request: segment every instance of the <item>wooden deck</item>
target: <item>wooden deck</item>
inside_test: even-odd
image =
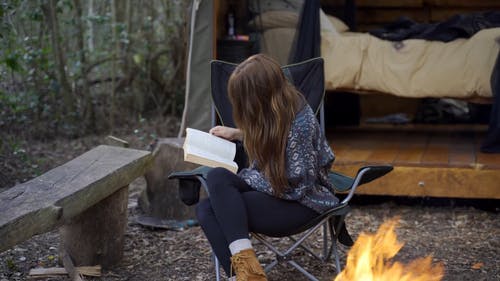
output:
[[[327,131],[327,137],[336,155],[334,169],[352,176],[363,165],[390,164],[394,166],[395,170],[383,178],[359,188],[359,194],[407,196],[424,196],[435,197],[500,199],[500,154],[486,154],[479,151],[480,144],[484,134],[484,127],[478,127],[468,126],[465,131],[452,126],[433,126],[432,129],[421,127],[406,127],[397,129],[385,128],[364,128],[333,130]]]

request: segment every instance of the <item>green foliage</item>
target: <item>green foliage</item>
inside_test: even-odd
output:
[[[11,271],[16,271],[18,270],[17,266],[13,260],[11,259],[13,258],[8,258],[5,260],[7,268]]]
[[[19,64],[20,54],[16,53],[9,53],[4,57],[3,62],[6,66],[9,69],[16,72],[21,72],[23,69],[20,63]]]
[[[43,15],[41,10],[39,9],[34,9],[28,12],[28,16],[31,21],[38,22],[42,22],[43,20]]]
[[[71,0],[55,0],[55,10],[58,35],[53,28],[53,19],[49,18],[51,8],[48,0],[0,0],[0,107],[0,131],[26,133],[41,137],[60,135],[74,136],[91,131],[110,130],[108,121],[112,115],[115,120],[125,121],[131,116],[157,114],[181,114],[184,93],[185,19],[186,1],[154,0],[117,0],[115,9],[110,6],[113,1],[79,1],[82,6],[77,8],[78,2]],[[114,18],[110,12],[114,10],[118,13]],[[60,68],[59,58],[65,64]],[[54,37],[59,47],[54,46]],[[81,17],[76,16],[79,10]]]

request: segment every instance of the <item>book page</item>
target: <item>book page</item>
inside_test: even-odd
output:
[[[236,173],[238,166],[233,160],[236,153],[236,147],[235,143],[229,141],[202,131],[190,128],[186,128],[186,138],[183,146],[184,152],[184,160],[195,163],[212,167],[224,167]]]
[[[186,130],[186,136],[185,145],[193,146],[203,151],[208,152],[213,155],[217,155],[218,157],[227,159],[229,161],[233,161],[236,153],[236,146],[234,143],[224,139],[196,129],[188,128]]]

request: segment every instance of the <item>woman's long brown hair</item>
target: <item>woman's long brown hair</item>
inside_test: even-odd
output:
[[[289,130],[297,112],[304,103],[303,97],[288,81],[284,75],[278,63],[265,55],[259,54],[249,58],[237,66],[229,79],[228,86],[228,93],[233,109],[233,118],[238,128],[243,132],[244,146],[248,155],[250,162],[256,161],[257,166],[270,182],[275,194],[280,194],[288,184],[286,172],[286,157],[285,152]]]

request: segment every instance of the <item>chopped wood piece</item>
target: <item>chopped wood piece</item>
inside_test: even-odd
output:
[[[65,249],[62,249],[61,251],[63,264],[65,269],[66,269],[72,281],[83,281],[84,279],[82,275],[77,271],[71,258]]]
[[[128,142],[124,140],[111,135],[108,135],[106,139],[107,144],[110,145],[118,146],[127,148],[129,147],[129,143]]]
[[[58,275],[67,275],[68,273],[66,269],[62,267],[52,267],[50,268],[34,268],[29,271],[29,278],[34,279],[39,278],[43,278],[54,277]],[[76,267],[76,271],[80,274],[85,276],[100,277],[101,275],[101,268],[100,264],[95,266],[86,266]]]

